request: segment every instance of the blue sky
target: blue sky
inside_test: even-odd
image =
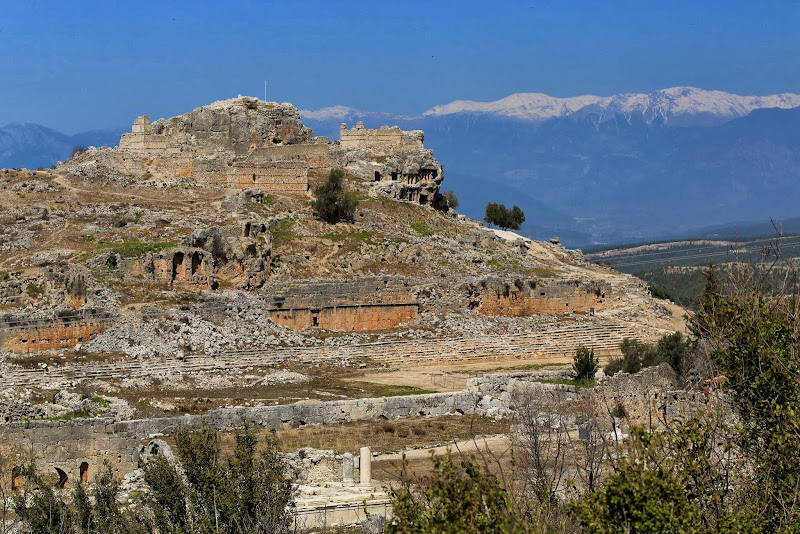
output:
[[[559,96],[645,92],[681,84],[745,94],[800,93],[800,4],[792,2],[614,2],[608,1],[500,2],[472,1],[268,2],[125,2],[6,1],[0,13],[0,123],[32,121],[69,133],[90,129],[129,125],[138,113],[154,118],[182,113],[209,102],[242,94],[263,97],[263,82],[269,81],[269,100],[288,101],[307,110],[340,104],[367,110],[414,114],[456,99],[494,100],[515,92],[541,92]]]

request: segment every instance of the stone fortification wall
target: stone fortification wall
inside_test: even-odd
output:
[[[279,161],[301,161],[307,164],[311,168],[320,168],[328,166],[328,149],[327,144],[320,144],[316,143],[321,138],[315,138],[315,145],[303,144],[288,145],[264,147],[257,147],[252,150],[248,156],[248,160],[259,163]]]
[[[504,280],[491,278],[469,286],[470,298],[470,307],[486,315],[495,316],[526,316],[542,313],[551,313],[574,312],[583,313],[604,308],[607,295],[612,289],[607,282],[557,279]]]
[[[204,106],[183,115],[150,123],[149,116],[140,116],[135,120],[131,132],[123,135],[117,150],[95,150],[67,165],[74,173],[88,175],[109,175],[97,171],[96,167],[109,168],[136,178],[164,180],[184,179],[236,188],[258,187],[271,192],[306,192],[308,188],[308,170],[328,167],[328,147],[301,123],[298,110],[289,104],[266,103],[246,96]]]
[[[277,161],[262,163],[236,162],[228,168],[227,179],[227,186],[232,188],[243,189],[255,187],[268,192],[305,192],[309,189],[307,164],[301,161]]]
[[[92,337],[104,330],[108,323],[109,319],[93,314],[91,310],[86,310],[87,317],[83,317],[83,312],[61,318],[61,322],[52,323],[52,319],[39,322],[34,319],[29,320],[7,317],[0,319],[0,348],[12,352],[21,354],[73,346],[90,341]]]
[[[629,424],[649,424],[655,422],[660,414],[675,418],[709,402],[705,393],[679,390],[674,373],[668,366],[664,365],[634,375],[621,374],[603,379],[594,390],[540,382],[565,377],[564,372],[515,372],[490,375],[468,381],[468,389],[462,391],[421,395],[299,403],[287,405],[227,408],[214,410],[206,414],[115,422],[109,419],[12,423],[0,426],[0,453],[28,451],[42,472],[58,468],[66,474],[68,484],[80,479],[84,472],[89,477],[107,459],[117,473],[123,474],[136,469],[143,442],[156,436],[173,434],[179,425],[198,425],[204,422],[221,431],[240,428],[243,422],[268,428],[315,424],[336,424],[360,420],[399,419],[414,416],[435,416],[478,413],[482,415],[505,416],[512,412],[515,391],[540,393],[565,404],[590,399],[600,415],[611,414]]]
[[[419,312],[419,305],[409,286],[409,281],[392,277],[370,277],[361,279],[341,282],[317,281],[288,285],[274,285],[263,288],[261,294],[265,298],[271,319],[275,322],[293,329],[303,329],[315,327],[332,330],[386,330],[415,319]]]
[[[117,478],[136,469],[138,465],[137,459],[139,442],[138,434],[131,429],[119,426],[110,419],[88,419],[86,420],[14,423],[2,426],[0,434],[0,454],[23,453],[27,460],[33,460],[36,467],[41,473],[54,475],[58,474],[62,481],[61,487],[73,487],[77,481],[91,481],[97,472],[103,468],[104,461],[108,462]]]
[[[335,306],[318,309],[311,309],[269,310],[271,320],[277,324],[296,330],[300,330],[317,327],[328,330],[357,331],[364,330],[370,331],[381,330],[389,330],[417,318],[419,311],[419,305],[415,304],[370,304],[358,306]]]
[[[340,127],[340,146],[345,150],[361,149],[370,150],[376,155],[388,156],[400,152],[423,149],[424,134],[421,130],[405,131],[396,126],[391,127],[383,126],[379,129],[365,129],[363,122],[359,121],[353,128],[348,129],[346,124],[342,123]]]
[[[179,425],[198,425],[205,422],[218,430],[229,430],[241,428],[243,422],[268,428],[286,426],[316,424],[336,424],[359,420],[397,419],[420,415],[425,416],[472,413],[476,404],[472,393],[463,392],[302,403],[287,405],[218,409],[202,415],[115,422],[109,419],[13,423],[0,426],[0,453],[6,454],[13,451],[29,451],[39,471],[52,473],[55,467],[64,472],[67,478],[65,486],[70,486],[83,476],[90,480],[105,461],[109,462],[118,477],[137,468],[142,442],[155,436],[174,433]]]
[[[344,168],[366,181],[373,182],[371,189],[374,194],[380,194],[429,206],[438,209],[447,210],[447,204],[439,192],[439,188],[443,178],[443,168],[433,156],[432,151],[423,147],[424,135],[422,131],[404,131],[397,127],[383,127],[377,130],[365,129],[360,121],[355,127],[348,130],[345,123],[341,125],[339,141],[330,145],[328,157],[331,165]]]

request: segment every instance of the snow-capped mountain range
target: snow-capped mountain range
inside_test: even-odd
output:
[[[648,124],[659,120],[667,122],[689,117],[704,117],[711,120],[725,121],[744,116],[757,109],[772,108],[787,109],[800,106],[800,94],[787,93],[765,96],[743,96],[720,91],[712,91],[691,87],[675,87],[648,93],[627,93],[604,97],[589,95],[561,98],[539,93],[516,93],[494,102],[481,102],[469,100],[458,100],[434,107],[422,113],[422,117],[432,117],[466,113],[484,113],[530,121],[540,121],[577,115],[597,114],[603,117],[619,115],[630,117],[635,115],[643,117]],[[302,110],[300,115],[311,120],[341,120],[368,115],[394,117],[389,113],[362,112],[356,109],[343,106],[335,106],[314,111]],[[401,117],[408,120],[416,117]]]

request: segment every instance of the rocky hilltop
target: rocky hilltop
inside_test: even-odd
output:
[[[240,97],[207,105],[181,116],[153,121],[139,116],[116,148],[90,149],[47,171],[0,170],[0,344],[6,401],[0,403],[7,421],[58,414],[69,408],[51,402],[53,390],[82,395],[84,400],[105,394],[121,404],[116,413],[147,415],[199,412],[232,403],[368,395],[374,386],[331,385],[330,376],[393,370],[407,364],[426,365],[487,359],[542,360],[567,357],[581,343],[605,355],[615,354],[622,337],[653,338],[674,327],[676,314],[648,296],[646,288],[633,278],[584,262],[580,252],[484,227],[449,208],[439,191],[445,173],[419,131],[342,125],[339,141],[313,135],[293,106]],[[360,200],[353,221],[331,225],[316,218],[310,205],[311,191],[334,168],[345,169],[347,186]]]

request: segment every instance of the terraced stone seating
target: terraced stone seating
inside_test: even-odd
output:
[[[274,366],[287,362],[315,363],[344,362],[354,363],[368,361],[392,367],[411,365],[487,360],[535,359],[540,357],[571,356],[580,345],[594,349],[597,355],[619,355],[619,343],[626,337],[649,342],[668,332],[654,328],[646,329],[616,322],[592,322],[563,325],[546,325],[527,333],[503,336],[486,336],[382,342],[338,347],[320,346],[240,350],[227,352],[218,357],[192,356],[117,362],[82,362],[78,364],[67,363],[48,369],[23,369],[11,365],[4,379],[6,386],[40,387],[49,389],[68,388],[86,380],[96,380],[122,378],[141,378],[179,373],[191,375]]]

